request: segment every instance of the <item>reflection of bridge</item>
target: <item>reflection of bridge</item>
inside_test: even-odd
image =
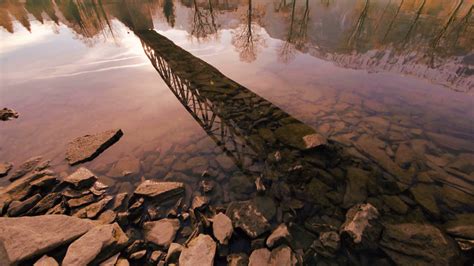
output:
[[[295,145],[283,135],[285,125],[290,124],[299,130],[292,133],[297,145],[302,141],[304,136],[315,134],[313,130],[261,97],[228,78],[210,65],[179,47],[171,41],[152,30],[135,32],[142,42],[145,52],[160,75],[181,103],[214,141],[224,149],[243,170],[248,170],[250,165],[256,163],[262,165],[268,154],[284,149],[295,149]]]

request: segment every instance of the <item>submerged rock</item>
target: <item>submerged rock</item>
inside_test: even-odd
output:
[[[229,240],[232,236],[233,232],[233,229],[232,222],[228,216],[222,213],[219,213],[213,217],[213,223],[212,227],[213,229],[213,233],[215,237],[219,242],[219,243],[223,245],[227,245]]]
[[[128,238],[117,223],[97,226],[92,229],[71,244],[68,248],[62,264],[63,266],[88,265],[93,262],[97,263],[105,259],[119,251],[128,243]]]
[[[4,177],[4,176],[8,175],[9,171],[12,169],[13,165],[12,163],[6,162],[0,162],[0,177]]]
[[[194,266],[198,265],[203,266],[210,266],[214,265],[214,259],[216,251],[216,244],[212,238],[208,235],[201,234],[192,240],[191,240],[187,247],[183,249],[179,258],[179,266]]]
[[[420,183],[410,188],[410,191],[414,198],[416,202],[420,204],[423,208],[425,210],[432,215],[436,216],[440,216],[440,211],[436,201],[435,195],[436,191],[436,187],[433,185],[424,184]]]
[[[18,118],[19,116],[18,112],[17,112],[12,109],[8,108],[2,108],[4,109],[0,109],[0,120],[2,121],[6,121]]]
[[[270,225],[267,219],[254,201],[241,201],[239,202],[234,202],[230,203],[226,211],[226,215],[233,221],[234,227],[242,229],[250,238],[255,238],[262,234],[270,229]]]
[[[340,233],[344,235],[347,235],[349,239],[349,243],[357,247],[365,248],[369,248],[376,244],[376,240],[379,238],[381,229],[378,224],[377,220],[379,216],[379,213],[376,208],[369,203],[365,204],[360,204],[356,205],[349,210],[346,215],[346,219],[345,223],[341,226]]]
[[[0,265],[5,265],[16,264],[22,261],[35,257],[53,250],[58,247],[73,241],[87,232],[94,226],[91,221],[63,215],[42,215],[42,216],[11,218],[0,218],[0,246],[4,247],[8,258],[10,262],[0,261]]]
[[[303,150],[315,148],[326,144],[327,140],[322,136],[318,134],[310,127],[302,123],[295,123],[282,126],[275,131],[275,135],[279,141],[285,144],[295,148]]]
[[[73,165],[92,160],[120,139],[123,135],[123,131],[119,129],[115,129],[102,132],[92,135],[86,135],[75,139],[68,144],[66,155],[66,159],[70,165]]]
[[[12,181],[16,180],[30,172],[32,172],[40,163],[43,157],[39,156],[35,156],[37,157],[33,157],[22,163],[14,173],[13,172],[9,180]],[[45,167],[43,163],[43,167],[39,167],[43,169],[39,169],[37,170],[42,170],[47,167],[48,166]],[[45,161],[46,164],[49,164],[49,161]]]
[[[455,265],[459,258],[459,250],[455,242],[443,233],[437,228],[431,225],[423,224],[406,223],[406,224],[387,225],[382,235],[380,245],[385,253],[398,265]]]
[[[139,185],[136,189],[134,193],[140,196],[144,196],[158,200],[164,200],[171,197],[184,193],[184,184],[180,182],[159,182],[148,180],[146,180]]]
[[[155,244],[159,246],[167,247],[173,242],[177,232],[180,226],[180,223],[178,219],[170,219],[166,218],[158,221],[153,221],[144,223],[143,227],[146,240]]]
[[[474,214],[470,213],[468,214],[458,214],[455,219],[448,222],[444,224],[444,227],[449,235],[466,239],[474,240]]]
[[[140,171],[140,162],[138,159],[131,157],[125,157],[120,159],[119,159],[108,172],[106,175],[112,177],[124,177],[130,175],[135,175],[139,173]]]
[[[80,188],[89,187],[94,184],[94,183],[97,179],[97,177],[91,171],[84,167],[78,168],[75,172],[68,176],[64,178],[64,182],[68,183],[72,185],[77,188]]]
[[[347,183],[343,201],[343,207],[347,208],[351,207],[356,204],[365,202],[367,198],[367,186],[370,177],[368,172],[354,167],[350,167],[347,171]]]

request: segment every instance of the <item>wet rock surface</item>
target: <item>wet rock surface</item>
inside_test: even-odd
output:
[[[75,139],[68,144],[66,154],[66,159],[71,166],[77,164],[94,159],[96,157],[116,142],[122,137],[123,133],[120,129],[115,129],[102,132],[92,135],[86,135]]]
[[[0,162],[0,177],[4,177],[4,176],[8,175],[9,171],[12,169],[13,165],[12,163],[6,162]]]
[[[56,248],[62,245],[70,243],[84,234],[94,226],[89,220],[83,220],[73,217],[62,215],[45,215],[43,216],[12,218],[0,218],[0,242],[6,251],[9,262],[1,262],[2,265],[14,264],[43,254]]]

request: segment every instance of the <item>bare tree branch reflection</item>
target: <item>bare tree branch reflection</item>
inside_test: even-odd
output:
[[[308,36],[307,36],[309,17],[309,0],[305,0],[305,5],[297,14],[296,5],[296,0],[294,0],[292,3],[289,29],[286,40],[280,48],[278,53],[280,61],[287,63],[291,61],[295,56],[297,50],[304,51],[308,42]]]
[[[195,37],[199,41],[205,40],[213,36],[217,38],[218,26],[215,21],[215,17],[212,0],[208,0],[207,9],[202,7],[198,4],[197,0],[193,0],[193,4],[194,10],[192,19],[191,24],[191,36]]]
[[[233,33],[232,39],[232,43],[236,49],[239,53],[240,59],[245,62],[252,62],[257,59],[257,54],[260,48],[265,46],[266,42],[261,33],[261,26],[259,26],[263,17],[265,13],[262,8],[254,8],[252,5],[252,0],[248,0],[248,8],[245,14],[241,17],[242,19],[241,23],[238,27]]]

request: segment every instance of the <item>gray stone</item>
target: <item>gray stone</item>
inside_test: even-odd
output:
[[[167,253],[165,262],[168,263],[177,263],[179,259],[181,253],[184,247],[181,245],[177,243],[171,243]]]
[[[18,112],[17,112],[12,109],[8,108],[2,108],[4,109],[0,109],[0,120],[2,121],[6,121],[18,118],[19,116]]]
[[[55,204],[57,204],[61,198],[61,194],[53,192],[48,194],[38,202],[27,212],[27,215],[38,215],[46,213],[49,209],[53,208]]]
[[[229,240],[232,236],[233,232],[233,229],[232,222],[228,216],[222,213],[218,213],[220,214],[215,215],[212,220],[213,224],[212,225],[214,237],[219,241],[219,243],[223,245],[227,245]]]
[[[78,198],[73,198],[68,200],[67,203],[70,208],[74,208],[78,207],[91,203],[95,201],[95,198],[93,194],[88,194]]]
[[[129,240],[118,224],[114,223],[115,224],[96,226],[71,244],[68,248],[62,264],[63,266],[88,265],[94,262],[96,263],[107,258],[111,255],[119,251],[125,247]]]
[[[42,216],[11,218],[0,218],[0,242],[5,248],[11,264],[16,264],[20,262],[40,255],[48,252],[60,246],[70,243],[88,231],[93,227],[93,223],[88,220],[83,220],[73,217],[62,215],[42,215]],[[9,265],[9,263],[4,261],[0,261],[0,265]]]
[[[113,196],[106,196],[106,197],[97,202],[94,203],[86,206],[80,209],[75,213],[74,212],[74,216],[81,218],[88,218],[92,219],[96,217],[106,206],[113,198]]]
[[[287,226],[285,225],[287,224],[281,224],[273,231],[267,239],[266,241],[266,245],[270,248],[272,248],[277,243],[282,242],[280,241],[285,240],[289,243],[291,240],[291,236]]]
[[[345,234],[349,236],[349,243],[354,244],[358,246],[371,246],[379,236],[380,230],[375,226],[378,218],[379,217],[379,213],[377,209],[369,203],[365,204],[360,204],[356,205],[350,209],[346,214],[346,218],[345,223],[341,226],[340,231],[341,234]]]
[[[75,139],[69,143],[67,147],[66,158],[70,165],[73,165],[92,160],[116,142],[122,137],[123,133],[120,129],[115,129],[106,131],[92,135],[86,135]]]
[[[35,195],[21,202],[17,201],[13,201],[10,205],[7,214],[11,217],[20,216],[20,215],[25,213],[38,203],[41,199],[41,195],[39,194],[35,194]]]
[[[383,250],[397,265],[456,265],[459,261],[459,250],[456,243],[450,238],[444,234],[437,228],[431,225],[425,224],[419,224],[407,223],[403,224],[386,225],[380,243]]]
[[[249,266],[265,266],[269,265],[271,254],[270,250],[269,250],[265,248],[260,248],[262,249],[257,249],[253,251],[252,252],[249,258]]]
[[[226,215],[232,219],[234,227],[242,229],[250,238],[255,238],[262,234],[270,229],[270,225],[266,217],[262,213],[262,212],[257,206],[254,201],[243,201],[237,202],[238,201],[230,203],[226,211]]]
[[[180,223],[178,219],[170,219],[167,218],[156,221],[153,221],[144,223],[143,227],[146,240],[155,244],[159,246],[168,247],[174,240],[176,233],[180,226]]]
[[[59,266],[59,265],[55,259],[46,255],[44,255],[38,261],[37,260],[33,266]]]
[[[70,175],[64,178],[64,182],[65,182],[72,185],[77,188],[80,188],[89,187],[94,184],[94,183],[97,179],[97,178],[94,173],[93,173],[89,170],[87,168],[81,167],[80,168]]]
[[[144,196],[158,200],[164,200],[184,193],[184,184],[180,182],[159,182],[148,180],[146,180],[139,185],[136,189],[134,193],[140,196]]]
[[[214,259],[216,251],[216,244],[212,238],[208,235],[200,234],[195,238],[190,241],[187,247],[183,249],[179,258],[179,266],[194,266],[198,265],[203,266],[210,266],[214,265]]]
[[[9,171],[12,169],[13,165],[12,163],[6,162],[0,162],[0,177],[4,177],[4,176],[8,175]]]

